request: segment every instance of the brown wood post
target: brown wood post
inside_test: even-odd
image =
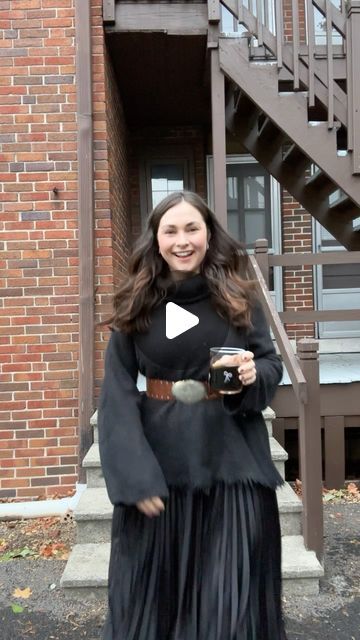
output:
[[[81,466],[84,457],[92,443],[92,429],[90,423],[90,419],[94,411],[94,395],[93,391],[94,381],[94,252],[93,243],[94,227],[93,214],[94,210],[93,175],[93,138],[92,93],[91,36],[91,19],[90,0],[76,0],[75,4],[77,51],[76,57],[77,67],[77,110],[78,132],[78,179],[79,195],[78,199],[79,215],[79,373],[79,397],[78,401],[79,447],[78,455],[79,465],[79,482],[85,482],[85,471]]]
[[[331,489],[335,488],[338,489],[344,486],[345,480],[345,423],[344,416],[326,416],[324,421],[325,433],[325,480],[327,488]]]
[[[297,353],[303,373],[307,382],[308,394],[307,403],[299,403],[299,431],[300,461],[303,501],[303,533],[306,548],[315,551],[320,563],[323,558],[323,521],[321,432],[320,399],[319,365],[318,352],[318,340],[303,338],[298,342]]]
[[[221,7],[220,0],[208,0],[208,19],[210,23],[214,23],[216,24],[220,22],[221,16]]]
[[[263,276],[266,284],[267,288],[269,288],[269,262],[268,243],[268,239],[258,239],[255,243],[255,256]]]
[[[226,184],[226,134],[225,111],[225,78],[220,68],[218,48],[211,48],[211,96],[212,118],[212,138],[213,160],[214,182],[214,209],[219,221],[226,230],[227,228],[227,207]]]
[[[359,37],[360,29],[360,0],[348,0],[347,5],[348,24],[347,33],[347,38],[348,42],[347,46],[348,70],[347,86],[349,87],[348,107],[349,113],[349,141],[348,145],[349,149],[353,151],[353,174],[360,174],[360,84],[358,79],[360,60],[360,41]]]
[[[103,22],[106,24],[115,24],[115,0],[103,0]]]

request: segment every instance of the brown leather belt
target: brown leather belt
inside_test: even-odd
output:
[[[153,398],[161,400],[174,400],[174,396],[172,394],[172,387],[175,381],[170,381],[157,379],[146,378],[147,386],[147,391],[146,389],[147,396]],[[221,397],[221,394],[210,390],[210,385],[206,382],[201,382],[205,386],[206,394],[205,400],[216,399]]]

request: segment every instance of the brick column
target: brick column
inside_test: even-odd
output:
[[[284,190],[282,206],[282,229],[283,253],[312,253],[312,217],[293,198],[288,192]],[[283,286],[284,310],[293,310],[306,308],[313,309],[313,274],[311,265],[295,268],[283,268]],[[286,330],[290,338],[314,337],[314,323],[305,324],[286,324]]]
[[[73,0],[3,0],[0,6],[0,244],[1,249],[0,276],[0,344],[2,371],[0,386],[0,496],[23,499],[44,495],[62,494],[73,489],[77,476],[77,398],[78,336],[77,218],[77,174],[74,37],[75,33]]]

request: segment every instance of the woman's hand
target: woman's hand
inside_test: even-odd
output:
[[[153,497],[146,499],[142,500],[136,503],[136,508],[147,516],[150,517],[158,516],[165,508],[163,501],[158,497]]]
[[[232,355],[225,354],[221,359],[217,361],[217,365],[222,364],[228,366],[234,366],[238,365],[239,378],[242,383],[242,385],[247,386],[254,383],[256,379],[256,368],[254,360],[254,354],[250,351],[245,351],[240,353]]]
[[[240,379],[243,385],[247,386],[254,383],[256,379],[256,366],[254,360],[254,354],[250,351],[246,351],[240,354],[241,361],[238,370]]]

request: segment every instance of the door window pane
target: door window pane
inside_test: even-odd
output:
[[[265,191],[264,184],[265,180],[264,176],[246,176],[244,179],[244,209],[265,209]]]
[[[155,207],[164,197],[173,192],[182,190],[185,188],[184,183],[184,168],[183,164],[157,164],[151,166],[151,185],[152,207]]]
[[[254,245],[257,239],[266,237],[266,223],[265,216],[263,211],[253,211],[245,213],[245,236],[247,245]]]
[[[256,163],[246,164],[227,164],[227,197],[228,229],[230,234],[249,248],[253,248],[255,241],[261,238],[266,238],[269,243],[269,248],[272,248],[271,200],[270,193],[270,174]]]

